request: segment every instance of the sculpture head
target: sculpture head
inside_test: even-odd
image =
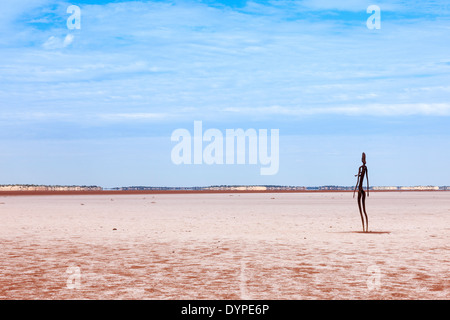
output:
[[[366,156],[364,152],[362,154],[362,160],[363,164],[366,164]]]

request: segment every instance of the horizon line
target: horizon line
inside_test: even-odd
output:
[[[333,189],[354,189],[356,186],[330,184],[322,185],[292,185],[270,184],[220,184],[197,186],[160,186],[138,185],[119,186],[111,187],[106,187],[98,185],[88,185],[74,184],[70,185],[68,184],[64,185],[58,184],[0,184],[0,189],[0,191],[8,191],[2,189],[7,187],[12,188],[16,187],[21,188],[31,188],[35,187],[48,188],[81,188],[86,189],[109,190],[169,190],[171,189],[176,190],[191,190],[217,188],[267,188],[268,190],[275,189],[300,189],[298,190],[307,189],[313,190],[316,188],[323,188],[324,190]],[[431,184],[423,185],[420,184],[416,185],[382,185],[370,186],[368,190],[387,189],[414,188],[444,188],[450,190],[450,185],[429,185]]]

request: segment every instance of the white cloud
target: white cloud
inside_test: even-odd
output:
[[[63,47],[67,47],[68,46],[73,42],[74,38],[75,37],[71,34],[68,34],[64,39],[63,43]]]
[[[66,48],[67,47],[73,42],[74,38],[73,34],[68,34],[64,39],[58,38],[60,37],[51,36],[43,43],[42,47],[45,49],[49,50]]]

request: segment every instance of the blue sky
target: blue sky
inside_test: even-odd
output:
[[[5,0],[0,5],[0,145],[2,151],[0,184],[19,183],[46,184],[93,184],[108,187],[133,185],[172,186],[210,185],[215,184],[354,185],[362,151],[366,152],[372,185],[450,185],[450,125],[450,3],[446,1],[346,1],[342,3],[330,0],[278,1],[215,1],[211,0],[171,1],[90,1]],[[202,120],[204,128],[280,129],[280,168],[275,176],[260,176],[259,165],[173,165],[170,156],[174,143],[170,141],[171,133],[178,128],[193,130],[193,120]],[[381,30],[370,30],[366,27],[367,7],[372,4],[381,7]],[[66,22],[70,15],[66,11],[69,4],[81,7],[81,30],[68,30]]]

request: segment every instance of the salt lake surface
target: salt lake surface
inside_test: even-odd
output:
[[[183,194],[7,196],[0,196],[0,299],[450,299],[450,192],[372,192],[367,200],[370,233],[363,233],[356,200],[351,193],[333,193]]]

